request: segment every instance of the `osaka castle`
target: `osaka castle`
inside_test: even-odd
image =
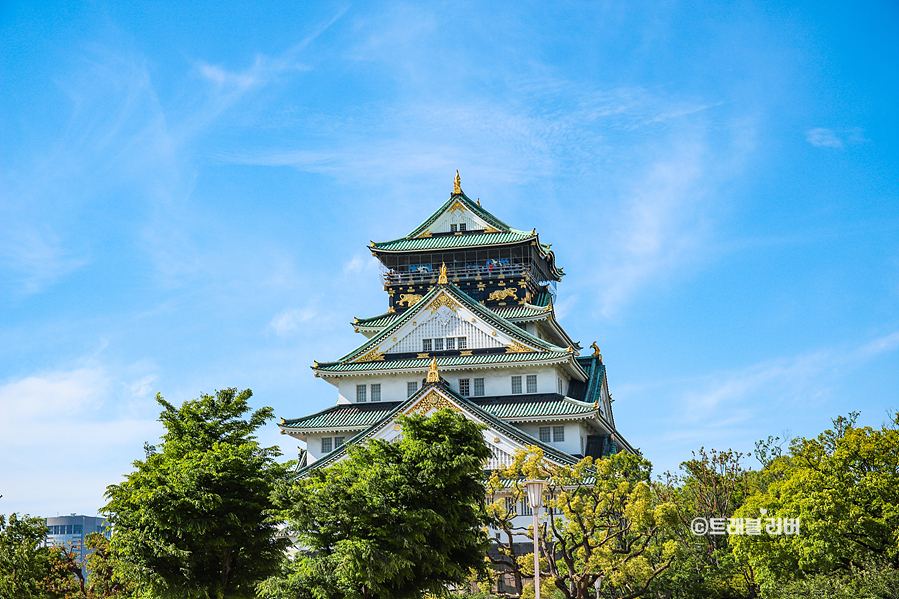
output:
[[[555,316],[556,285],[564,275],[549,244],[542,243],[536,230],[514,229],[463,193],[457,171],[453,192],[445,203],[406,236],[390,241],[373,243],[368,247],[381,264],[381,277],[387,300],[386,313],[353,321],[354,330],[363,338],[360,344],[341,357],[312,364],[315,375],[337,388],[334,406],[310,415],[280,421],[281,432],[306,443],[300,454],[301,469],[324,467],[343,458],[349,446],[375,438],[391,440],[402,434],[396,420],[401,414],[429,413],[445,406],[486,427],[483,434],[492,454],[485,469],[492,470],[510,463],[513,453],[528,446],[539,446],[549,461],[572,465],[584,456],[601,457],[620,451],[635,451],[615,428],[605,366],[595,341],[590,355],[580,355],[582,347],[570,338]]]

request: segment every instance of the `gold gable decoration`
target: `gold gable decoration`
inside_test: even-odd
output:
[[[454,180],[454,187],[453,194],[462,194],[461,185],[461,181],[458,169],[456,172],[456,176]]]
[[[417,413],[424,415],[434,409],[448,408],[458,411],[456,406],[442,395],[432,390],[411,407],[405,411],[406,415]]]
[[[506,353],[532,353],[538,351],[525,345],[513,339],[511,339],[509,344],[506,345]]]
[[[445,293],[440,293],[428,306],[430,309],[432,314],[438,310],[442,306],[446,306],[455,312],[458,304],[454,299]]]
[[[383,353],[378,351],[379,347],[375,347],[375,348],[364,354],[360,357],[353,361],[356,363],[382,361],[385,359]]]

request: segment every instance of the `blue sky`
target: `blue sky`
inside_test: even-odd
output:
[[[117,482],[160,432],[155,394],[177,403],[226,386],[254,389],[254,406],[272,405],[278,416],[297,417],[332,405],[337,393],[308,370],[313,360],[335,359],[360,342],[349,323],[387,308],[367,241],[393,239],[409,232],[448,197],[457,168],[466,193],[513,227],[538,230],[568,274],[558,288],[561,323],[585,347],[595,340],[603,350],[618,427],[663,473],[703,446],[748,451],[766,435],[816,435],[837,415],[859,410],[862,424],[878,426],[899,403],[899,67],[899,6],[894,2],[598,2],[284,3],[9,2],[0,13],[0,513],[96,513],[106,485]],[[297,448],[271,425],[259,437],[293,457]]]

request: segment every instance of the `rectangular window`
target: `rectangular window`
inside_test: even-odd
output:
[[[551,442],[551,427],[539,427],[539,440],[542,442]]]
[[[511,498],[507,497],[505,499],[505,505],[507,513],[514,515],[516,512],[516,507],[514,503]]]
[[[450,231],[452,232],[456,232],[458,228],[458,225],[456,224],[451,224],[450,227]]]
[[[564,441],[564,426],[553,426],[553,442],[560,442]]]
[[[366,402],[367,389],[367,385],[361,384],[363,385],[356,385],[356,400],[358,403],[362,403]]]
[[[467,230],[467,224],[465,223],[460,223],[459,226],[459,231],[463,231],[463,232]]]
[[[459,392],[462,396],[467,397],[470,395],[470,379],[459,379],[458,384],[459,382]]]
[[[79,535],[82,534],[82,525],[74,525],[73,534]]]
[[[512,394],[522,394],[522,385],[521,376],[511,376],[511,390]]]
[[[343,437],[334,437],[334,443],[335,449],[338,449],[344,445],[345,438]]]
[[[446,338],[446,344],[445,346],[446,350],[455,350],[455,343],[456,339],[451,337],[452,338]]]
[[[430,352],[432,349],[432,340],[430,339],[423,339],[422,342],[423,351],[426,352]]]
[[[371,402],[381,402],[381,384],[371,384]]]
[[[458,350],[462,350],[466,349],[467,345],[467,338],[465,337],[459,337],[457,338]]]
[[[444,339],[442,338],[436,338],[433,340],[434,344],[434,351],[443,351]]]
[[[417,391],[418,387],[418,383],[415,381],[411,382],[407,382],[407,396],[411,397]]]
[[[326,454],[332,452],[332,442],[334,440],[330,437],[323,437],[321,441],[321,446],[322,454]]]
[[[519,510],[519,515],[524,516],[529,516],[533,515],[532,509],[530,507],[528,503],[528,498],[523,498],[520,503]]]
[[[474,378],[474,396],[483,396],[485,392],[484,387],[484,378]]]
[[[558,393],[561,395],[563,395],[563,382],[561,378],[559,378],[557,379],[558,383]]]
[[[537,375],[527,375],[526,379],[527,385],[527,393],[537,393]]]

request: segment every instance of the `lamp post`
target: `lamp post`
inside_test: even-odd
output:
[[[539,530],[538,519],[539,511],[542,506],[544,480],[530,480],[523,483],[527,492],[529,505],[532,509],[534,521],[534,558],[535,566],[534,570],[535,578],[535,599],[540,599],[540,577],[539,554]]]

